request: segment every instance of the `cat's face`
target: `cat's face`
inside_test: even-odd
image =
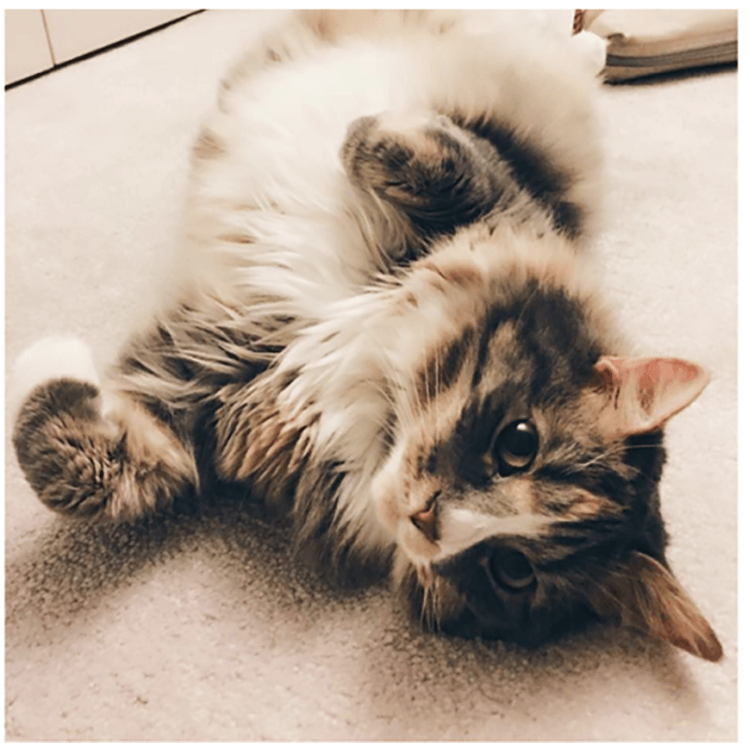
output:
[[[477,282],[470,314],[458,296],[442,291],[450,318],[441,337],[433,336],[421,354],[413,353],[414,365],[400,391],[390,453],[373,486],[379,517],[395,536],[400,551],[396,573],[425,623],[439,629],[536,644],[588,614],[611,615],[652,630],[654,617],[642,617],[649,593],[673,578],[664,565],[665,532],[660,514],[657,486],[665,458],[661,429],[663,422],[689,402],[705,384],[700,368],[674,359],[623,359],[607,355],[606,339],[588,300],[547,273],[529,272],[489,288],[482,304]],[[697,611],[700,621],[655,633],[704,657],[716,656],[716,639]],[[634,606],[629,614],[616,608],[625,592]]]

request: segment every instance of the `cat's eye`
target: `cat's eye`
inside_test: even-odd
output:
[[[503,476],[525,469],[531,464],[538,450],[538,435],[535,427],[530,420],[517,420],[506,426],[499,434],[495,443],[494,450],[499,469],[499,474]]]
[[[501,587],[512,590],[521,590],[533,584],[536,578],[533,566],[526,556],[522,552],[515,550],[499,550],[492,554],[488,563],[488,569],[494,582]]]

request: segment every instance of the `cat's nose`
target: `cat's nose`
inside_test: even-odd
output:
[[[426,504],[424,508],[411,515],[411,522],[431,541],[438,541],[437,502],[441,491],[437,491],[429,500]]]

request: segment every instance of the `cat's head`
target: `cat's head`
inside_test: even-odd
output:
[[[700,657],[718,661],[723,650],[708,623],[677,582],[665,561],[666,534],[660,512],[658,484],[664,462],[663,425],[700,394],[708,379],[702,368],[680,359],[613,355],[616,343],[592,290],[579,280],[577,258],[561,248],[559,254],[523,245],[507,248],[507,234],[499,244],[496,236],[437,252],[413,268],[403,311],[415,310],[404,325],[393,362],[404,370],[391,393],[396,404],[388,456],[373,484],[378,513],[399,544],[396,573],[426,623],[444,630],[536,644],[589,616],[609,617],[652,633]]]

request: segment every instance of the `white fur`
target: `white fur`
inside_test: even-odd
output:
[[[454,509],[446,509],[440,520],[441,531],[439,559],[443,559],[460,552],[490,537],[507,535],[530,537],[537,536],[553,520],[544,515],[528,513],[505,517],[498,517],[465,509]]]
[[[69,378],[99,385],[99,378],[90,349],[83,341],[74,337],[52,336],[37,341],[24,351],[15,363],[9,387],[9,397],[13,406],[17,409],[26,397],[39,385],[58,379]]]
[[[581,54],[588,64],[590,69],[594,74],[598,74],[603,71],[606,63],[607,49],[607,42],[595,33],[583,30],[574,37],[579,50]]]

